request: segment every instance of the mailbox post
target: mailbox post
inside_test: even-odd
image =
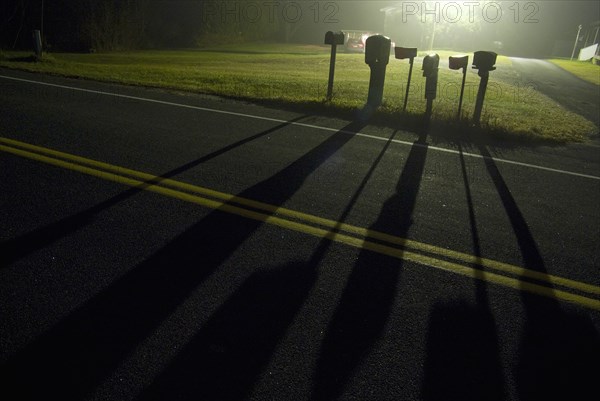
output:
[[[437,93],[438,71],[439,67],[439,54],[430,54],[424,57],[423,62],[422,71],[423,69],[423,75],[426,79],[425,92],[425,97],[427,101],[426,115],[430,117],[432,110],[432,105],[433,101],[436,97]]]
[[[391,43],[390,39],[381,35],[374,35],[366,39],[365,59],[365,63],[368,64],[371,70],[367,104],[375,108],[379,106],[382,102],[384,84],[385,80],[386,67],[389,62]]]
[[[329,77],[327,93],[327,100],[330,101],[332,97],[333,86],[335,67],[336,56],[337,50],[337,45],[344,45],[344,32],[336,32],[328,31],[325,35],[325,44],[331,45],[330,67],[329,72]]]
[[[449,68],[453,70],[458,70],[462,68],[462,73],[463,73],[461,89],[457,116],[460,120],[465,84],[466,80],[466,73],[469,59],[468,55],[459,55],[455,56],[449,56]]]
[[[496,69],[495,65],[497,54],[489,51],[477,51],[474,53],[473,68],[478,70],[478,74],[481,78],[477,96],[474,114],[474,120],[476,124],[479,124],[489,77],[489,72]]]
[[[395,47],[395,59],[404,59],[408,58],[410,64],[405,95],[403,107],[403,111],[406,110],[412,73],[413,68],[414,60],[417,54],[417,48],[411,48]]]

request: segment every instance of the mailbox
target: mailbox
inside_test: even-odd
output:
[[[423,60],[423,64],[422,68],[423,72],[423,76],[426,77],[425,90],[425,97],[427,100],[427,104],[426,115],[429,116],[431,115],[432,107],[432,101],[436,98],[437,92],[438,75],[439,63],[439,54],[430,54],[425,56]]]
[[[473,64],[473,68],[482,71],[492,71],[496,69],[494,66],[496,62],[497,54],[493,52],[489,51],[477,51],[474,53]]]
[[[417,48],[412,48],[396,47],[394,48],[395,52],[395,58],[398,59],[408,59],[406,58],[412,59],[416,57],[417,55]]]
[[[344,45],[345,35],[342,31],[336,32],[328,31],[325,35],[324,43],[330,45],[331,45],[330,68],[329,73],[329,77],[327,95],[327,100],[330,101],[332,97],[333,91],[333,87],[335,68],[335,64],[337,49],[337,45]]]
[[[379,35],[375,35],[367,38],[366,42],[365,59],[365,63],[372,65],[373,64],[379,64],[386,65],[389,63],[389,59],[391,46],[391,40],[385,36]]]
[[[412,48],[396,47],[394,48],[395,54],[395,59],[404,59],[408,58],[410,65],[408,77],[407,82],[405,97],[404,98],[403,111],[407,110],[406,109],[409,93],[412,74],[414,59],[417,55],[417,48]]]
[[[469,56],[465,55],[459,55],[455,56],[450,56],[449,59],[449,68],[453,70],[466,69],[468,65],[468,62]]]
[[[457,70],[462,69],[462,75],[463,73],[462,82],[457,115],[457,118],[460,119],[463,100],[467,69],[468,64],[469,60],[469,55],[458,55],[454,56],[449,56],[449,68],[453,70]]]
[[[424,77],[429,77],[437,74],[439,67],[439,54],[430,54],[425,56],[423,60],[423,64],[422,68]]]
[[[391,46],[391,40],[385,36],[379,35],[375,35],[367,38],[366,42],[365,57],[365,61],[369,66],[371,71],[369,85],[369,89],[367,105],[370,110],[377,108],[382,102],[383,92],[387,65],[389,61]]]
[[[341,32],[337,32],[328,31],[325,35],[325,39],[324,43],[330,45],[343,45],[344,43],[344,33],[340,31]]]

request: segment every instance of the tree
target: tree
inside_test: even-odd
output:
[[[91,48],[102,51],[111,50],[133,49],[138,47],[143,43],[146,26],[146,0],[128,0],[124,1],[112,0],[89,0],[81,2],[82,8],[79,14],[81,19],[81,32]]]

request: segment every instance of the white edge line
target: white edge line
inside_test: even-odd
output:
[[[330,132],[338,132],[381,141],[388,141],[391,139],[383,137],[315,125],[297,122],[290,122],[286,120],[241,113],[222,110],[171,102],[159,100],[114,93],[55,84],[1,75],[0,78],[66,89],[129,99],[159,104],[223,114],[260,120],[281,123]],[[540,170],[596,180],[600,180],[600,176],[596,176],[580,173],[514,161],[485,156],[478,154],[463,152],[462,154],[467,157],[492,160],[497,162],[531,168]],[[425,146],[429,149],[442,152],[454,154],[460,154],[460,151],[455,150],[420,144],[412,142],[392,139],[391,142],[403,145],[412,146]]]

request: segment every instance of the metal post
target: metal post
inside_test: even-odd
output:
[[[383,93],[385,80],[386,68],[386,64],[382,63],[375,63],[370,65],[371,73],[370,72],[369,88],[368,95],[367,104],[376,108],[380,106],[382,102]]]
[[[479,74],[481,78],[477,96],[474,115],[474,122],[479,125],[480,121],[481,115],[486,91],[489,77],[489,72],[481,70]]]
[[[395,59],[404,59],[409,58],[409,70],[406,89],[403,107],[403,111],[406,111],[410,87],[413,68],[414,64],[414,60],[417,55],[417,48],[394,47]]]
[[[410,64],[408,77],[406,90],[403,108],[403,111],[406,111],[407,103],[409,94],[409,90],[411,81],[412,71],[413,70],[414,58],[410,57],[409,62]]]
[[[430,99],[426,99],[426,110],[425,115],[427,119],[431,118],[432,110],[433,99],[429,98]]]
[[[335,64],[337,49],[337,47],[334,43],[331,47],[330,67],[329,72],[329,78],[327,94],[327,100],[330,101],[332,97],[333,85],[334,82]]]
[[[467,69],[466,66],[463,69],[463,75],[461,89],[460,97],[459,102],[458,112],[457,116],[459,120],[461,115],[461,111],[463,100],[464,90],[465,86]]]

